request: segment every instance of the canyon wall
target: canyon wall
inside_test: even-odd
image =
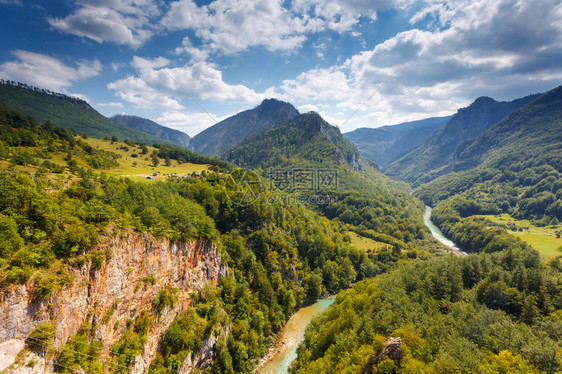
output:
[[[32,282],[18,286],[0,296],[0,343],[8,341],[15,342],[24,341],[31,331],[41,322],[52,322],[56,329],[56,335],[51,346],[56,350],[80,330],[83,323],[91,323],[94,339],[103,342],[103,358],[109,359],[109,349],[122,335],[127,320],[133,319],[144,310],[149,311],[153,319],[142,354],[136,357],[130,368],[131,373],[145,373],[156,353],[160,337],[177,315],[191,307],[193,294],[201,290],[208,284],[216,285],[221,276],[227,276],[227,267],[223,265],[219,251],[213,243],[203,240],[184,243],[171,242],[167,239],[157,239],[147,234],[128,232],[115,236],[103,238],[95,250],[106,252],[106,261],[94,269],[90,259],[81,265],[72,267],[70,281],[43,300],[36,299]],[[34,366],[21,364],[29,361],[20,357],[15,365],[9,368],[7,372],[53,372],[53,359],[33,358],[38,362]],[[173,306],[168,306],[157,316],[153,306],[154,298],[165,288],[177,288],[177,301]]]

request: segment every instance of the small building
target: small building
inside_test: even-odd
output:
[[[507,225],[510,226],[514,227],[517,225],[513,222],[508,222]]]
[[[153,171],[152,176],[156,177],[161,174],[160,173],[159,171],[158,171]]]
[[[193,171],[191,175],[192,177],[199,178],[201,177],[200,173],[196,171]]]

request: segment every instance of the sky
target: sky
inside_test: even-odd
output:
[[[290,102],[302,112],[316,111],[344,133],[360,127],[376,127],[454,113],[480,96],[488,96],[498,100],[509,100],[549,90],[562,84],[562,0],[214,0],[56,0],[0,0],[0,78],[17,81],[83,98],[104,115],[127,114],[145,117],[193,136],[213,124],[241,111],[253,108],[268,97]]]

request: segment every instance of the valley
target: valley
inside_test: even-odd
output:
[[[562,367],[557,351],[562,343],[557,334],[562,297],[559,244],[562,180],[559,173],[561,87],[542,95],[509,104],[480,99],[463,119],[466,128],[482,109],[488,122],[472,140],[460,140],[448,166],[440,169],[438,179],[433,165],[415,165],[415,180],[404,170],[405,182],[393,180],[317,113],[300,113],[289,104],[271,99],[206,131],[217,139],[204,155],[164,141],[149,143],[108,134],[98,137],[69,130],[1,105],[0,110],[0,245],[0,313],[1,341],[21,350],[3,364],[9,373],[60,372],[168,372],[269,373],[343,372],[350,368],[370,372],[440,372],[448,367],[466,373],[512,364],[529,373],[538,368],[551,374]],[[426,124],[438,134],[458,120],[454,117],[411,123],[391,136],[390,143],[409,138],[417,123]],[[396,335],[401,338],[403,354],[399,359],[381,356]],[[250,119],[255,122],[252,131],[230,140],[228,133]],[[429,146],[424,150],[430,158],[441,152]],[[519,129],[516,138],[507,134],[516,125]],[[407,142],[412,152],[423,146]],[[504,108],[492,116],[490,106]],[[47,94],[42,100],[61,100]],[[439,137],[425,133],[428,141]]]

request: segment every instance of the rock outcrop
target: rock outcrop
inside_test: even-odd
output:
[[[402,359],[401,338],[399,337],[397,338],[391,338],[387,341],[383,350],[378,356],[377,361],[377,365],[381,363],[386,357],[394,361],[395,365],[399,367]]]
[[[168,305],[152,323],[142,353],[136,357],[130,368],[131,373],[146,373],[150,364],[156,353],[160,337],[177,315],[192,306],[192,293],[196,293],[209,283],[216,285],[220,278],[227,275],[227,267],[223,265],[220,253],[214,244],[205,240],[182,243],[171,242],[167,239],[157,239],[149,235],[127,232],[117,236],[104,238],[96,249],[106,254],[106,261],[97,268],[93,268],[91,259],[73,268],[70,281],[44,300],[36,300],[32,282],[16,287],[0,296],[0,343],[11,339],[24,340],[39,323],[49,321],[55,325],[56,333],[52,346],[55,350],[79,331],[83,323],[89,323],[93,328],[94,339],[103,342],[103,355],[108,357],[109,347],[120,339],[127,320],[136,318],[144,309],[154,315],[153,302],[157,294],[165,288],[174,288],[178,290],[177,302],[172,307]],[[51,361],[35,364],[43,366],[38,372],[50,372],[53,366]],[[27,365],[25,369],[12,367],[9,371],[26,372],[37,372],[35,367]],[[25,358],[22,363],[29,361]]]

